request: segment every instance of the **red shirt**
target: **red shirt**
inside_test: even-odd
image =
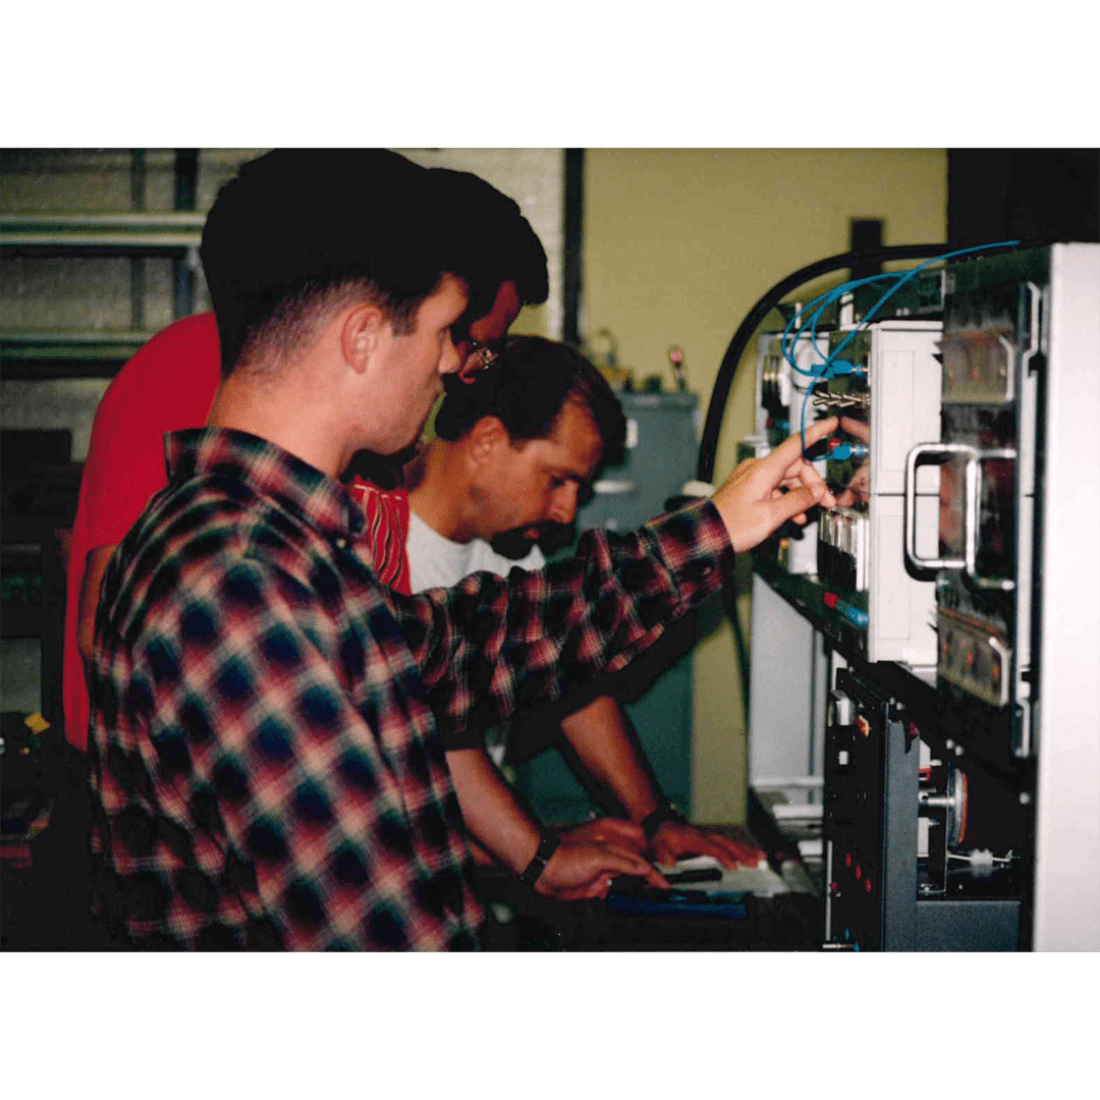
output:
[[[165,433],[204,426],[220,379],[220,353],[214,313],[208,312],[177,321],[159,333],[133,356],[110,383],[97,409],[72,532],[68,570],[63,675],[66,738],[77,748],[86,749],[89,707],[83,664],[77,645],[79,599],[89,550],[120,543],[153,495],[167,486],[164,444]],[[367,516],[367,537],[379,578],[399,591],[409,593],[408,564],[404,549],[408,526],[408,500],[403,490],[385,492],[357,479],[352,488]]]

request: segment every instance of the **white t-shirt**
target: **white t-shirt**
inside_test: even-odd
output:
[[[512,568],[518,566],[525,570],[538,570],[545,564],[545,558],[537,545],[522,559],[511,559],[497,553],[484,540],[476,539],[463,545],[442,536],[421,520],[410,510],[407,549],[412,594],[434,587],[451,587],[473,572],[486,571],[505,577]],[[507,725],[485,732],[485,748],[498,767],[503,766]]]
[[[488,571],[500,576],[507,576],[510,569],[517,566],[525,570],[541,569],[546,562],[542,553],[536,545],[523,559],[513,560],[497,553],[484,540],[476,539],[464,544],[457,543],[439,534],[410,511],[407,544],[411,589],[414,594],[431,587],[451,587],[473,572]]]

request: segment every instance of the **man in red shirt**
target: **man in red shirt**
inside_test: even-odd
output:
[[[64,705],[66,738],[80,751],[86,748],[89,708],[83,658],[90,654],[100,582],[110,556],[152,496],[166,485],[163,436],[168,432],[204,424],[220,377],[217,327],[211,312],[178,321],[154,337],[124,366],[107,389],[97,411],[83,473],[69,556],[64,651]]]

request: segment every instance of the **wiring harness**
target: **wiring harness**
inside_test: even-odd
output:
[[[933,264],[967,254],[1017,246],[1020,241],[1002,241],[949,251],[933,257],[904,273],[883,273],[841,283],[797,310],[785,327],[781,343],[782,354],[793,370],[812,379],[805,391],[800,417],[803,456],[806,457],[805,434],[805,411],[816,382],[854,373],[865,373],[865,369],[839,356],[859,332],[863,331],[887,301],[918,274]],[[875,283],[889,283],[889,287],[853,329],[828,356],[823,356],[817,345],[817,326],[824,312],[858,287]],[[808,370],[800,367],[794,354],[795,345],[808,328],[811,335],[810,348],[822,360]],[[858,445],[842,444],[832,452],[832,458],[843,459],[857,453]]]

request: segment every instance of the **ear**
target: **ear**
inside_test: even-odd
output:
[[[364,301],[346,313],[340,334],[341,351],[345,361],[356,373],[363,374],[372,358],[376,355],[386,324],[386,319],[381,309],[372,303]]]
[[[472,459],[479,465],[488,464],[500,450],[510,444],[510,436],[502,422],[495,416],[486,416],[479,419],[472,427],[467,437],[468,451]]]

